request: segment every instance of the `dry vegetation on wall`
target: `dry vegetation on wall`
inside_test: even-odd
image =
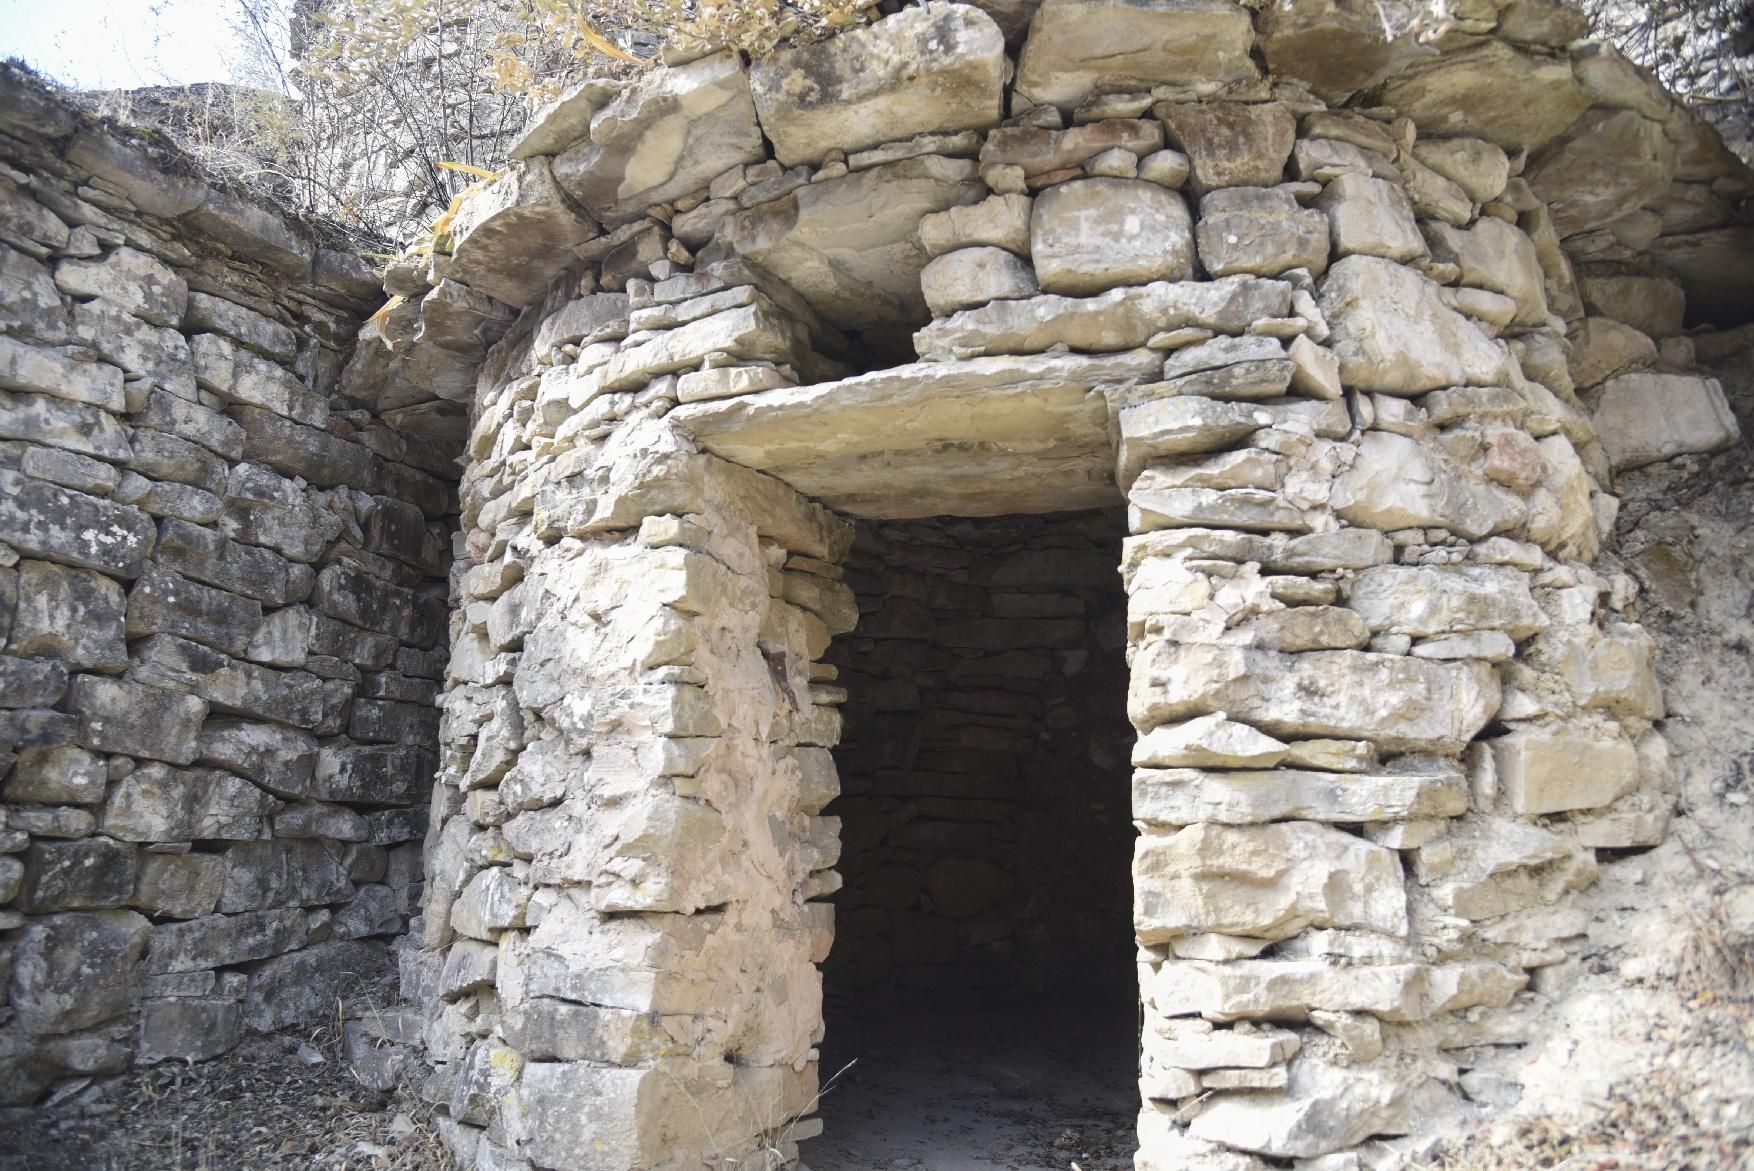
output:
[[[231,0],[235,24],[249,50],[238,86],[190,86],[174,110],[137,101],[131,93],[105,95],[112,113],[163,123],[216,170],[270,189],[280,201],[351,227],[364,237],[404,240],[422,230],[469,180],[442,163],[498,167],[533,112],[570,82],[593,76],[623,76],[660,65],[665,58],[725,45],[758,55],[780,43],[815,38],[860,21],[879,0]]]

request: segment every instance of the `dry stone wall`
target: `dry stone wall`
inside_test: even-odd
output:
[[[476,1166],[646,1168],[787,1163],[808,1135],[842,826],[830,815],[840,703],[867,687],[871,712],[918,681],[881,666],[916,543],[868,539],[842,571],[853,532],[827,510],[883,521],[1127,507],[1124,581],[1132,761],[1134,955],[1143,1010],[1139,1168],[1370,1167],[1515,1099],[1516,1052],[1541,1029],[1544,977],[1583,928],[1568,896],[1593,881],[1597,850],[1640,849],[1662,838],[1670,796],[1651,641],[1632,620],[1633,580],[1590,567],[1615,517],[1615,472],[1736,438],[1719,386],[1689,371],[1682,323],[1727,312],[1734,273],[1673,264],[1677,252],[1733,238],[1749,179],[1706,128],[1552,6],[1481,7],[1437,37],[1384,39],[1377,10],[1049,0],[1002,30],[968,4],[910,8],[838,41],[744,66],[725,54],[680,62],[628,86],[588,83],[552,106],[440,256],[391,271],[411,317],[448,313],[445,286],[468,285],[523,309],[480,370],[461,501],[468,556],[452,578],[458,603],[420,950],[405,956],[448,1141]],[[861,771],[880,737],[855,728],[843,805],[884,799]],[[894,847],[848,835],[850,870]],[[1688,200],[1716,209],[1697,218],[1660,211]],[[952,650],[936,615],[927,655]]]
[[[215,1056],[248,1035],[333,1014],[336,989],[388,967],[387,944],[418,910],[422,878],[419,850],[438,731],[432,703],[447,655],[446,597],[456,438],[365,410],[359,371],[345,364],[378,282],[352,253],[259,204],[208,184],[171,151],[80,115],[10,67],[0,77],[0,798],[0,1102],[26,1105],[57,1076],[117,1073],[132,1064]]]
[[[243,916],[282,913],[296,928],[167,983],[122,982],[76,1004],[43,992],[84,962],[130,972],[192,927],[140,917],[118,882],[67,912],[15,913],[10,1036],[48,1074],[121,1062],[127,1006],[146,992],[213,1019],[336,968],[324,951],[263,957],[326,938],[374,885],[402,912],[413,878],[379,883],[401,852],[344,841],[362,803],[403,829],[444,651],[434,646],[449,437],[465,450],[421,914],[400,962],[407,1009],[360,1041],[378,1053],[422,1050],[443,1135],[466,1167],[617,1170],[786,1165],[813,1133],[822,988],[840,882],[839,711],[880,658],[908,550],[889,536],[849,559],[854,523],[1125,509],[1125,637],[1096,635],[1129,671],[1133,963],[1143,1009],[1138,1168],[1378,1167],[1515,1099],[1518,1048],[1538,1036],[1601,852],[1658,842],[1671,802],[1651,641],[1634,622],[1637,583],[1597,556],[1616,519],[1615,474],[1735,442],[1738,426],[1682,329],[1745,312],[1748,174],[1705,126],[1551,3],[1477,4],[1440,29],[1386,30],[1382,5],[1285,3],[1258,12],[1220,0],[1051,0],[906,9],[835,41],[746,64],[732,53],[677,60],[630,83],[586,82],[541,115],[507,176],[467,203],[436,250],[389,266],[391,302],[338,375],[346,318],[318,313],[339,266],[274,217],[81,130],[28,93],[6,109],[10,135],[30,148],[7,174],[10,305],[7,438],[20,441],[0,535],[17,554],[13,633],[53,591],[22,580],[34,561],[120,594],[121,648],[57,632],[52,652],[15,653],[18,739],[105,757],[84,789],[7,810],[10,843],[68,842],[134,866],[224,865],[249,909],[197,908],[191,922],[239,932]],[[204,744],[236,718],[257,737],[317,737],[315,775],[361,787],[277,795],[299,769],[277,757],[258,772]],[[200,267],[279,274],[247,307],[294,333],[287,346],[231,309],[166,294]],[[302,731],[248,689],[261,670],[331,697]],[[165,434],[218,459],[225,492],[152,470]],[[263,549],[288,562],[285,596],[255,597],[250,561]],[[1035,607],[1084,599],[1045,565],[1024,575]],[[139,227],[141,214],[202,234],[185,254]],[[338,869],[319,895],[291,859],[321,854]],[[141,840],[116,831],[143,811],[183,819]],[[374,773],[322,760],[398,759]],[[88,354],[43,356],[76,334]]]

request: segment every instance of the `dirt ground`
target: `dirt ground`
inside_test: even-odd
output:
[[[803,1144],[802,1157],[812,1171],[887,1171],[908,1168],[936,1171],[1034,1171],[1079,1166],[1085,1171],[1123,1171],[1132,1167],[1137,1111],[1135,1008],[1130,993],[1091,1008],[1039,1002],[980,1012],[830,1021],[823,1052],[825,1090],[820,1111],[826,1133]]]

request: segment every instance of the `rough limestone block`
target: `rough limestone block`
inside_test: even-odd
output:
[[[1411,118],[1423,132],[1476,135],[1510,152],[1520,148],[1535,151],[1567,129],[1590,104],[1566,57],[1538,55],[1490,38],[1410,67],[1374,92],[1374,100]]]
[[[154,926],[143,968],[146,973],[167,974],[190,972],[259,960],[303,947],[309,935],[306,913],[296,907],[231,915],[206,915],[183,922]]]
[[[736,53],[720,53],[680,66],[650,72],[613,99],[592,117],[589,138],[553,158],[553,176],[600,221],[614,226],[641,217],[648,207],[705,189],[712,180],[730,168],[763,161],[765,153],[747,78]]]
[[[1580,727],[1524,727],[1490,741],[1500,789],[1514,811],[1527,817],[1604,806],[1633,790],[1638,784],[1638,755],[1632,744],[1622,736]]]
[[[1067,172],[1090,164],[1097,158],[1118,151],[1137,156],[1151,155],[1161,150],[1165,136],[1161,124],[1148,119],[1116,118],[1060,129],[1032,126],[999,127],[988,134],[980,147],[980,163],[983,174],[992,175],[997,168],[1019,167],[1027,179]],[[1164,183],[1167,188],[1180,185]]]
[[[1396,261],[1408,261],[1424,256],[1428,249],[1417,225],[1412,206],[1399,184],[1361,174],[1343,174],[1330,181],[1315,205],[1326,214],[1331,229],[1334,251],[1339,258],[1357,254],[1377,256]]]
[[[8,390],[45,395],[70,403],[84,404],[117,413],[126,409],[122,370],[116,366],[90,360],[90,354],[70,349],[48,349],[28,344],[10,337],[0,336],[0,386]],[[25,434],[23,420],[13,417],[14,406],[9,405],[3,426],[7,435],[20,438],[36,438],[31,434]],[[28,401],[9,397],[4,402],[22,407]]]
[[[1585,112],[1567,131],[1530,160],[1525,177],[1534,194],[1548,205],[1558,235],[1568,237],[1604,226],[1624,217],[1629,209],[1649,206],[1662,195],[1673,181],[1678,151],[1660,122],[1643,116],[1635,110],[1598,108]],[[1426,158],[1426,163],[1441,171],[1439,164]]]
[[[189,297],[187,282],[174,271],[147,253],[123,246],[98,259],[65,259],[55,266],[55,282],[60,291],[80,299],[99,298],[154,325],[175,328],[181,325]]]
[[[1428,223],[1424,230],[1434,261],[1458,265],[1461,284],[1501,293],[1517,301],[1515,324],[1530,326],[1544,324],[1548,315],[1544,275],[1534,242],[1517,227],[1494,217],[1482,216],[1472,228],[1462,229],[1441,223]]]
[[[1422,1083],[1388,1069],[1335,1065],[1307,1058],[1291,1064],[1287,1090],[1279,1092],[1218,1094],[1192,1123],[1188,1133],[1199,1138],[1277,1158],[1315,1158],[1344,1150],[1374,1135],[1408,1134],[1416,1129],[1422,1110],[1433,1096],[1416,1093]]]
[[[237,1000],[190,997],[147,1000],[141,1005],[137,1061],[146,1062],[169,1060],[203,1060],[220,1055],[234,1047],[242,1035],[242,1008]]]
[[[1487,664],[1431,662],[1400,656],[1336,650],[1286,654],[1250,648],[1152,641],[1135,654],[1129,696],[1129,716],[1140,729],[1222,711],[1279,738],[1329,737],[1371,740],[1390,751],[1454,753],[1464,747],[1498,710],[1501,691],[1496,671]]]
[[[1157,825],[1189,825],[1204,822],[1242,825],[1293,819],[1333,823],[1352,823],[1459,816],[1467,811],[1469,802],[1467,779],[1458,768],[1430,768],[1392,772],[1328,772],[1299,769],[1212,771],[1172,768],[1135,770],[1133,781],[1133,814],[1136,819]]]
[[[1341,376],[1348,387],[1406,396],[1455,385],[1508,385],[1508,356],[1468,319],[1442,303],[1437,286],[1418,272],[1380,257],[1350,256],[1335,263],[1323,280],[1317,302],[1331,329],[1328,346],[1340,360]]]
[[[100,817],[103,833],[125,841],[152,842],[203,839],[250,840],[263,835],[267,815],[279,804],[273,797],[242,779],[214,769],[175,769],[156,763],[141,766],[113,786]]]
[[[945,253],[928,262],[921,274],[922,292],[930,311],[937,317],[998,300],[1013,300],[1037,295],[1041,291],[1029,262],[1001,248],[980,246]]]
[[[1254,1020],[1299,1020],[1315,1011],[1368,1013],[1389,1022],[1410,1022],[1479,1005],[1502,1006],[1529,982],[1527,975],[1488,961],[1437,965],[1392,963],[1340,966],[1325,958],[1309,959],[1235,959],[1220,963],[1196,960],[1174,961],[1159,965],[1145,990],[1153,1009],[1168,1017],[1200,1015],[1211,1021]]]
[[[1214,932],[1274,940],[1287,938],[1311,926],[1364,929],[1398,937],[1407,934],[1406,900],[1399,857],[1395,852],[1328,826],[1295,821],[1261,826],[1192,825],[1173,833],[1148,831],[1137,839],[1133,863],[1135,932],[1142,945],[1155,945],[1180,935]]]
[[[547,158],[532,158],[512,167],[510,171],[464,204],[451,228],[452,254],[447,277],[513,306],[524,306],[540,296],[553,276],[575,259],[573,249],[597,236],[597,225],[578,213],[557,182]]]
[[[30,921],[18,937],[12,967],[9,1002],[17,1023],[29,1035],[40,1036],[66,1033],[95,1026],[124,1013],[128,1008],[135,970],[146,947],[151,925],[144,917],[124,909],[48,915]]]
[[[820,43],[769,54],[750,67],[749,83],[760,122],[781,164],[818,163],[834,149],[848,153],[921,134],[984,129],[996,125],[1003,113],[1004,40],[996,23],[977,7],[954,5],[909,9]]]
[[[1046,292],[1086,296],[1118,286],[1185,280],[1192,275],[1194,249],[1191,218],[1179,194],[1143,180],[1092,178],[1056,185],[1036,197],[1031,219],[1031,250],[1037,278]]]
[[[1198,92],[1214,92],[1231,83],[1254,80],[1258,75],[1250,55],[1254,35],[1248,12],[1221,0],[1130,0],[1120,5],[1101,0],[1044,0],[1034,15],[1018,66],[1016,89],[1034,102],[1070,109],[1095,92],[1148,90],[1159,83],[1187,87]]]
[[[207,711],[207,703],[197,697],[120,680],[80,674],[71,682],[66,708],[80,719],[80,743],[94,751],[122,753],[186,766],[195,759],[197,732]],[[149,840],[173,840],[204,835],[172,834]]]
[[[1639,467],[1684,454],[1711,452],[1730,446],[1740,438],[1740,427],[1717,380],[1693,376],[1637,372],[1608,378],[1594,395],[1592,420],[1598,438],[1616,472]]]
[[[1336,0],[1321,5],[1295,4],[1271,6],[1261,11],[1259,44],[1273,76],[1306,82],[1316,95],[1330,102],[1344,99],[1402,71],[1411,62],[1436,54],[1436,49],[1419,41],[1419,30],[1410,28],[1396,37],[1385,37],[1381,9],[1370,0]]]
[[[1198,195],[1223,187],[1271,187],[1281,182],[1296,139],[1295,117],[1280,103],[1215,102],[1160,102],[1152,111],[1164,123],[1170,143],[1189,156],[1191,189]]]
[[[17,590],[10,634],[4,644],[7,653],[29,657],[52,657],[65,663],[68,669],[116,673],[127,667],[124,627],[124,595],[119,584],[97,572],[28,559],[19,563],[14,579]]]
[[[1336,479],[1331,501],[1336,513],[1352,523],[1388,531],[1413,527],[1440,527],[1475,540],[1515,527],[1528,514],[1518,495],[1446,460],[1440,452],[1407,436],[1372,430],[1361,439],[1353,466]]]
[[[204,853],[166,854],[148,852],[141,854],[133,892],[128,902],[152,916],[182,919],[192,919],[211,914],[216,906],[225,881],[227,865],[224,856]]]
[[[1029,228],[1033,201],[1027,194],[992,195],[977,203],[957,206],[923,216],[919,225],[920,240],[929,255],[934,257],[960,249],[988,246],[1003,249],[1026,259],[1030,250]]]
[[[131,640],[161,633],[187,638],[231,655],[242,655],[262,620],[261,603],[194,582],[176,574],[156,567],[148,570],[130,589],[126,617],[126,633]]]
[[[1239,274],[1274,276],[1300,266],[1319,276],[1327,268],[1329,252],[1329,227],[1320,211],[1301,207],[1291,190],[1281,187],[1231,187],[1208,192],[1199,201],[1200,216],[1195,231],[1201,265],[1213,278]]]
[[[1360,572],[1348,591],[1346,605],[1363,617],[1373,634],[1405,634],[1421,638],[1473,631],[1501,630],[1519,641],[1546,628],[1549,620],[1531,595],[1528,574],[1506,566],[1459,565],[1455,566],[1394,566],[1377,566]]]

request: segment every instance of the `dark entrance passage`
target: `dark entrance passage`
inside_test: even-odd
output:
[[[1135,735],[1125,720],[1125,599],[1118,572],[1123,517],[1107,512],[862,524],[846,572],[862,609],[859,627],[830,653],[850,694],[839,762],[844,794],[828,812],[841,816],[843,845],[835,947],[825,967],[824,1079],[855,1061],[824,1096],[825,1134],[803,1152],[813,1171],[919,1166],[941,1171],[1080,1166],[1089,1171],[1131,1167],[1137,1106],[1130,878],[1129,752]]]

